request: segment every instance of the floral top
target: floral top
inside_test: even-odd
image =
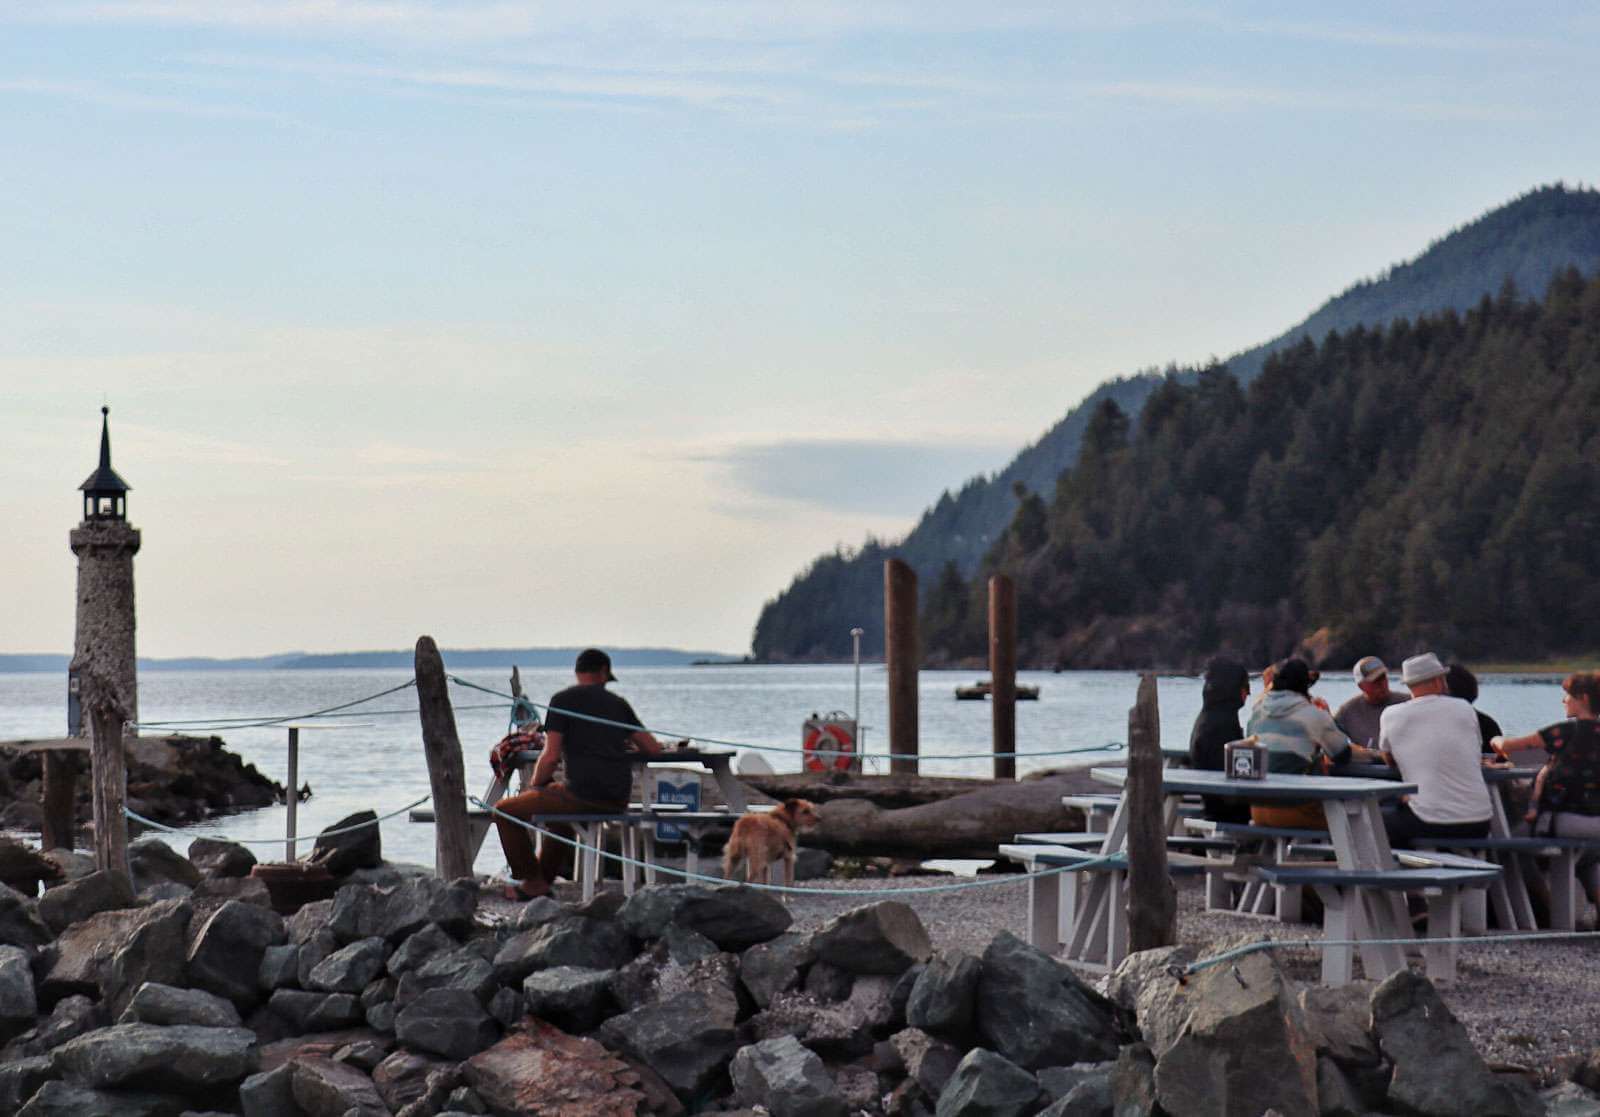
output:
[[[1545,782],[1542,806],[1552,810],[1600,816],[1600,719],[1572,719],[1554,724],[1539,731],[1539,735],[1552,758],[1552,766]]]

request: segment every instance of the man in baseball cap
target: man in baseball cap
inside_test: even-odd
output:
[[[1378,656],[1370,655],[1358,659],[1351,672],[1361,693],[1345,701],[1334,714],[1335,722],[1355,742],[1369,748],[1376,748],[1382,712],[1386,708],[1406,701],[1409,695],[1391,690],[1387,666]]]

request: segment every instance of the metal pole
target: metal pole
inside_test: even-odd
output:
[[[287,808],[286,823],[286,862],[291,863],[296,860],[296,820],[298,797],[298,782],[297,775],[299,727],[289,727],[288,732],[287,785],[286,804]]]
[[[861,738],[860,711],[860,641],[864,631],[861,627],[853,627],[850,631],[853,641],[854,675],[854,719],[858,753],[862,753]]]

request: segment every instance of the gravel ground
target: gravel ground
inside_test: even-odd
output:
[[[1583,1057],[1600,1047],[1600,938],[1563,941],[1470,944],[1461,949],[1455,982],[1439,987],[1444,1000],[1468,1029],[1480,1052],[1492,1063],[1535,1069],[1546,1079],[1558,1077],[1561,1064],[1572,1057]],[[866,888],[898,892],[919,913],[936,948],[979,954],[999,930],[1022,934],[1026,923],[1026,885],[1020,876],[987,887],[948,892],[916,892],[917,888],[968,880],[947,875],[805,882],[806,886],[839,891],[839,897],[810,895],[789,897],[797,929],[814,929],[837,915],[866,901],[859,894]],[[1256,918],[1205,911],[1199,881],[1184,881],[1179,884],[1179,941],[1199,948],[1237,937],[1314,938],[1321,934],[1315,925],[1282,925]],[[1299,980],[1317,981],[1320,955],[1314,948],[1289,948],[1278,952],[1288,971]],[[576,899],[565,882],[557,887],[560,899]],[[512,905],[493,899],[484,903],[491,910]]]

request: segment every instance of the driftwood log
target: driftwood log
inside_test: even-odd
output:
[[[458,733],[448,692],[448,682],[442,658],[433,637],[422,635],[415,645],[414,661],[421,727],[435,814],[436,871],[441,878],[448,880],[472,875],[475,848],[472,844],[467,810],[464,765]]]
[[[1129,756],[1124,808],[1127,818],[1129,948],[1134,952],[1170,945],[1176,941],[1176,894],[1167,867],[1165,801],[1162,785],[1163,762],[1160,747],[1160,729],[1156,679],[1151,673],[1141,674],[1135,706],[1129,711]]]
[[[802,844],[818,847],[835,854],[915,858],[994,858],[998,844],[1012,841],[1017,832],[1079,830],[1084,827],[1081,812],[1062,806],[1061,796],[1082,792],[1091,786],[1086,773],[1069,773],[1021,781],[991,781],[979,789],[920,805],[886,810],[860,799],[835,799],[819,806],[820,824],[802,837]]]
[[[826,773],[804,772],[762,775],[740,773],[739,780],[747,787],[775,800],[799,797],[819,804],[836,800],[861,800],[889,810],[937,802],[993,786],[995,781],[987,778],[962,778],[891,774],[883,775],[856,775],[832,778]]]

